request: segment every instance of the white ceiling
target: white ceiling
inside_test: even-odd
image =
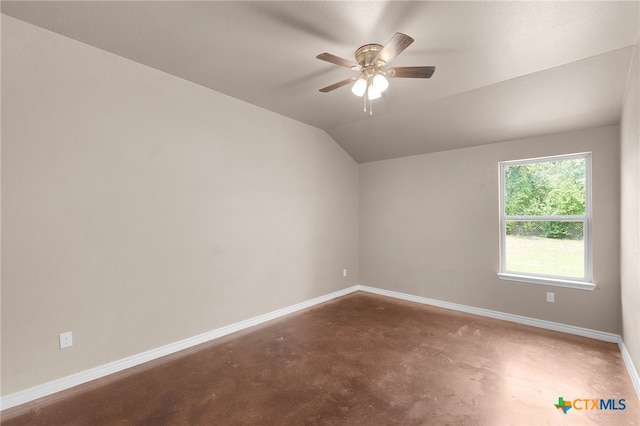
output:
[[[640,34],[640,1],[502,2],[385,2],[337,1],[299,2],[139,1],[18,2],[2,1],[1,12],[325,130],[359,163],[596,126],[618,123],[631,59],[632,46]],[[348,86],[323,94],[317,89],[358,74],[353,71],[315,59],[316,54],[327,52],[352,60],[355,48],[368,43],[385,44],[396,31],[411,35],[416,41],[392,62],[392,66],[435,65],[437,70],[431,79],[393,79],[385,97],[374,102],[372,117],[362,111],[362,99],[352,95]]]

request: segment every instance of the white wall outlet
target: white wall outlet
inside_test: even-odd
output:
[[[345,268],[342,273],[343,275],[343,277],[347,277],[347,269]]]
[[[60,333],[59,336],[59,341],[60,347],[61,349],[69,347],[73,345],[72,334],[72,332],[68,331],[70,332]]]
[[[547,299],[546,297],[547,302],[554,303],[555,300],[555,296],[554,292],[547,292]]]

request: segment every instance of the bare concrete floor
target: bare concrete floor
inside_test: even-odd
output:
[[[589,339],[363,293],[356,293],[119,374],[40,401],[4,411],[2,425],[493,425],[640,425],[640,405],[616,344]],[[595,409],[593,399],[615,400],[615,408],[621,408],[620,399],[624,399],[625,410]],[[554,406],[559,398],[577,403],[565,414]]]

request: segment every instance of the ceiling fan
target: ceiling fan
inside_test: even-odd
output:
[[[384,46],[377,44],[366,44],[357,49],[355,53],[356,62],[327,53],[321,53],[315,57],[322,60],[360,72],[359,77],[352,77],[319,89],[320,92],[329,92],[355,81],[351,89],[357,97],[363,97],[364,111],[367,112],[367,100],[369,104],[369,112],[372,116],[372,105],[371,101],[380,98],[389,85],[388,78],[430,78],[435,72],[435,66],[420,66],[394,67],[383,70],[382,68],[407,48],[415,40],[409,36],[400,32],[396,32],[389,42]]]

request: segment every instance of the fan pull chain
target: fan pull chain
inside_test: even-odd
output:
[[[368,90],[364,92],[363,99],[363,110],[365,113],[368,112],[371,117],[373,115],[372,110],[372,101],[369,97],[368,94]],[[369,108],[367,111],[367,100],[369,104]]]
[[[368,111],[370,116],[374,115],[373,114],[372,101],[369,96],[368,93],[368,86],[367,89],[363,95],[363,110],[366,114]],[[369,108],[367,110],[367,100],[369,104]]]

